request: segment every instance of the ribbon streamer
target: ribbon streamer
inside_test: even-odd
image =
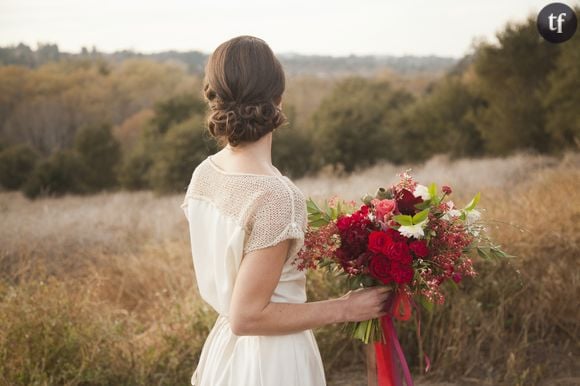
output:
[[[369,345],[369,349],[368,356],[372,355],[371,350],[374,347],[374,358],[368,362],[368,372],[369,376],[368,381],[368,386],[403,386],[402,379],[403,377],[407,386],[413,386],[413,381],[401,346],[399,342],[393,322],[393,318],[402,321],[406,321],[410,319],[412,314],[412,309],[415,309],[415,317],[417,325],[417,335],[421,352],[423,352],[422,347],[420,316],[419,309],[409,294],[403,290],[399,289],[390,296],[385,305],[385,308],[391,311],[379,319],[385,341],[383,342],[375,342],[374,345]],[[425,372],[428,372],[430,368],[430,361],[427,355],[424,353],[425,367]]]

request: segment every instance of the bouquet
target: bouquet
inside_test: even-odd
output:
[[[382,318],[346,324],[351,336],[365,343],[375,343],[379,375],[387,376],[392,370],[393,358],[397,355],[408,385],[412,383],[392,322],[393,317],[399,320],[409,320],[413,309],[418,310],[417,303],[431,311],[434,304],[441,304],[445,302],[444,284],[455,286],[465,278],[475,276],[472,257],[501,258],[509,256],[487,236],[485,227],[480,220],[481,213],[476,208],[480,199],[479,192],[466,206],[458,207],[448,197],[453,193],[450,186],[442,186],[440,190],[435,184],[422,185],[414,180],[408,171],[399,174],[399,181],[388,188],[379,187],[374,196],[366,195],[361,198],[362,204],[343,200],[335,196],[326,201],[322,208],[311,199],[307,199],[308,221],[304,246],[298,253],[294,262],[298,269],[324,269],[342,278],[349,289],[382,285],[393,286],[392,295],[387,303],[389,314]],[[420,335],[420,319],[416,328]],[[425,356],[428,371],[430,360]]]

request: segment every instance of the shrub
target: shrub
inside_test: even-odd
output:
[[[33,169],[37,162],[39,157],[38,153],[28,145],[22,144],[18,145],[12,146],[0,151],[0,185],[9,190],[16,190],[20,188]]]
[[[157,193],[180,192],[184,192],[188,184],[194,169],[200,162],[207,157],[213,147],[215,147],[215,141],[210,142],[205,129],[205,124],[202,116],[196,115],[184,122],[172,127],[160,142],[159,146],[154,155],[154,163],[151,170],[150,181],[152,187]]]
[[[298,178],[304,176],[305,174],[314,170],[312,163],[312,156],[314,149],[312,141],[307,135],[292,127],[283,129],[279,134],[278,130],[273,134],[272,155],[272,161],[280,170],[284,174],[294,178]]]
[[[391,84],[386,81],[374,81],[363,78],[356,77],[346,79],[337,85],[330,96],[323,101],[313,117],[314,136],[317,150],[317,167],[329,164],[341,167],[347,172],[374,164],[381,159],[388,159],[395,162],[391,157],[397,144],[392,141],[391,137],[399,110],[413,100],[412,96],[405,91],[392,88]]]
[[[69,150],[63,150],[55,153],[52,156],[38,164],[22,187],[24,194],[30,198],[34,198],[40,195],[47,195],[60,196],[66,193],[85,193],[89,191],[85,178],[90,171],[76,152]]]
[[[149,189],[150,187],[149,177],[148,177],[150,169],[153,164],[153,156],[151,151],[142,140],[132,149],[130,153],[125,156],[119,171],[119,181],[122,187],[129,190],[140,190]]]
[[[85,126],[76,133],[74,148],[88,169],[87,173],[84,177],[88,187],[92,190],[97,191],[117,185],[116,167],[121,157],[121,149],[120,144],[112,134],[110,125],[106,124]]]

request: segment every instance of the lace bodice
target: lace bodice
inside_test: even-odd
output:
[[[188,217],[186,209],[189,198],[206,200],[216,207],[223,215],[227,216],[237,223],[245,232],[244,253],[271,246],[287,238],[292,240],[287,258],[294,255],[302,246],[307,223],[307,215],[305,197],[298,187],[288,177],[281,175],[264,175],[245,173],[226,172],[217,166],[209,156],[194,170],[181,207]]]

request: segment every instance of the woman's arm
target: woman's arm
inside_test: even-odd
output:
[[[288,251],[290,240],[286,239],[274,246],[253,251],[248,253],[243,257],[234,287],[230,307],[230,323],[233,333],[237,335],[277,335],[296,332],[338,322],[367,320],[387,314],[383,309],[390,287],[369,288],[352,291],[339,298],[315,302],[297,303],[277,303],[269,301],[280,279],[285,257]]]

